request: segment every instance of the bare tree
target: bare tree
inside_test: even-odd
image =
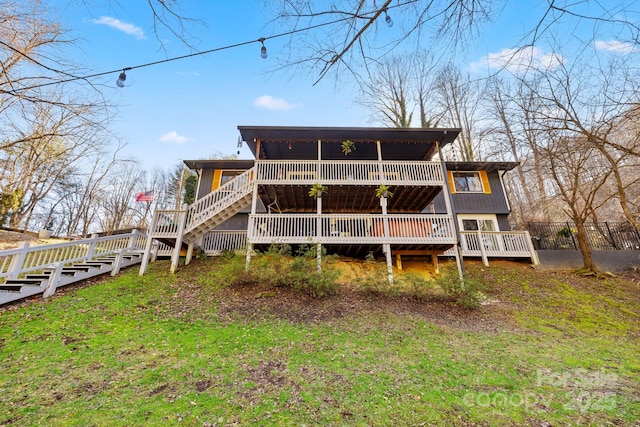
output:
[[[483,132],[480,123],[480,118],[478,110],[482,104],[483,96],[483,89],[480,83],[472,80],[467,76],[463,75],[457,68],[450,64],[440,69],[434,81],[432,104],[441,111],[439,123],[444,126],[461,128],[461,132],[454,144],[453,149],[457,159],[463,161],[473,161],[478,160],[482,157],[481,148]]]
[[[555,133],[550,135],[549,143],[543,151],[548,161],[551,175],[561,198],[566,204],[566,213],[575,223],[577,231],[578,245],[583,257],[584,270],[598,274],[600,273],[592,258],[591,249],[589,245],[585,226],[585,222],[614,195],[606,189],[607,183],[612,172],[606,163],[602,162],[600,156],[595,156],[597,150],[583,138],[576,138],[566,137]]]
[[[343,71],[352,74],[358,79],[366,74],[368,67],[401,45],[410,51],[419,52],[424,45],[437,46],[440,51],[439,57],[446,61],[452,52],[471,44],[483,25],[492,22],[500,13],[507,0],[410,0],[395,2],[388,0],[379,1],[343,0],[318,1],[310,0],[284,0],[264,3],[274,8],[275,24],[292,32],[288,48],[284,55],[282,66],[293,66],[298,71],[302,69],[316,76],[316,83],[331,73],[338,77]],[[524,30],[520,46],[535,46],[542,39],[559,28],[570,31],[567,38],[578,39],[577,28],[582,30],[589,25],[595,35],[598,27],[606,25],[612,34],[624,35],[627,42],[638,45],[640,30],[636,17],[638,6],[637,0],[626,0],[593,4],[583,1],[555,0],[548,1],[546,7],[541,9],[533,27]],[[387,17],[393,20],[393,31],[387,28]],[[583,40],[586,46],[593,40]],[[305,34],[304,39],[299,37],[300,32]]]
[[[373,111],[373,117],[384,125],[399,128],[411,127],[414,104],[412,99],[414,74],[410,63],[410,59],[405,57],[393,57],[381,62],[376,68],[370,79],[361,86],[362,94],[359,103]]]
[[[545,137],[536,120],[536,111],[543,107],[529,86],[535,86],[535,82],[530,82],[526,85],[495,78],[489,84],[485,113],[492,117],[494,121],[488,129],[491,146],[486,148],[489,158],[501,161],[513,161],[518,163],[515,172],[507,175],[506,180],[513,207],[514,221],[520,225],[527,221],[549,221],[557,213],[562,214],[562,209],[555,201],[548,183],[549,176],[547,163],[544,159],[541,150],[544,146]]]
[[[572,135],[588,143],[598,156],[608,163],[615,186],[616,197],[626,218],[640,231],[640,224],[636,214],[629,205],[627,190],[638,185],[638,175],[625,172],[631,167],[637,167],[640,163],[640,138],[636,122],[639,117],[637,101],[640,96],[640,86],[635,75],[630,71],[629,64],[625,59],[615,58],[608,61],[599,61],[595,66],[586,61],[575,61],[571,67],[561,64],[555,69],[540,73],[540,84],[531,87],[541,105],[536,111],[537,121],[540,127],[548,131],[554,131]]]
[[[101,200],[101,211],[98,222],[102,231],[109,233],[119,229],[138,226],[140,222],[140,217],[136,213],[134,206],[136,193],[145,190],[140,190],[145,180],[145,172],[136,164],[130,163],[118,165],[114,170],[113,180],[109,184]]]

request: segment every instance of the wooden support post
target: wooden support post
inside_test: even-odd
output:
[[[194,242],[190,243],[189,244],[187,250],[185,261],[185,265],[187,265],[191,262],[193,254],[194,248]]]
[[[47,298],[52,297],[56,290],[62,274],[62,269],[65,263],[61,262],[53,264],[53,270],[50,276],[47,281],[47,284],[43,293],[43,298]]]
[[[154,211],[150,225],[147,232],[147,240],[144,251],[139,272],[139,277],[145,274],[148,263],[151,256],[151,252],[153,243],[153,237],[152,237],[157,221],[158,216],[157,211]],[[153,256],[152,262],[154,261],[157,254]]]
[[[114,276],[118,274],[122,265],[126,249],[122,249],[118,251],[116,257],[114,261],[113,268],[111,272],[111,276]]]
[[[129,239],[127,247],[131,250],[134,250],[138,248],[136,248],[137,230],[133,228],[132,233]]]
[[[19,248],[21,250],[18,254],[14,255],[12,259],[8,270],[9,274],[7,275],[7,279],[16,279],[20,273],[21,268],[23,264],[30,245],[29,246],[29,242],[22,242]]]
[[[89,261],[93,259],[95,255],[96,240],[97,242],[98,234],[92,234],[90,238],[91,239],[91,243],[90,243],[86,253],[86,261]]]
[[[396,259],[396,267],[400,270],[402,270],[402,262],[401,255],[400,253],[396,253],[395,257]]]
[[[157,259],[159,249],[159,245],[158,242],[153,242],[151,249],[151,257],[150,262],[155,262]]]
[[[477,230],[477,237],[478,241],[479,249],[480,250],[483,263],[485,266],[489,266],[489,264],[485,246],[484,245],[483,237],[482,236],[482,232],[479,230]]]
[[[385,244],[384,243],[383,248],[384,253],[385,251],[387,268],[388,280],[389,284],[393,284],[394,279],[393,276],[393,267],[390,244]]]
[[[247,245],[246,254],[245,271],[249,271],[250,264],[252,251],[253,251],[253,245],[252,243],[248,243]]]
[[[526,230],[525,233],[528,246],[531,257],[531,261],[534,266],[536,266],[540,264],[540,262],[536,251],[535,250],[534,246],[532,241],[528,230]]]
[[[183,240],[185,225],[187,210],[188,206],[185,202],[182,207],[182,209],[178,218],[178,226],[174,249],[172,254],[170,272],[173,275],[178,266],[181,249]]]

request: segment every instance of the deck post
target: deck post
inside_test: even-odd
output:
[[[147,231],[147,240],[143,254],[143,259],[142,257],[139,273],[139,277],[145,274],[148,263],[150,258],[153,241],[152,235],[154,231],[157,221],[158,213],[155,209],[152,218],[151,223]]]
[[[248,218],[247,227],[247,239],[246,252],[245,271],[249,270],[250,263],[253,250],[253,246],[252,239],[254,231],[255,215],[257,210],[258,192],[258,182],[263,178],[257,174],[260,170],[259,165],[260,139],[256,143],[256,159],[254,166],[255,171],[252,178],[256,181],[254,184],[252,198],[251,211]]]
[[[390,237],[390,231],[388,219],[387,214],[387,203],[388,201],[386,196],[380,197],[380,203],[382,210],[383,227],[385,240],[387,240],[387,243],[383,244],[383,252],[385,252],[387,266],[388,282],[393,285],[393,267],[391,251],[391,246],[388,240]]]
[[[536,266],[540,264],[540,263],[539,259],[532,242],[529,231],[525,229],[525,235],[530,254],[531,254],[531,261],[534,266]]]
[[[170,272],[173,275],[179,263],[179,259],[181,250],[184,233],[186,218],[187,211],[188,205],[184,203],[178,217],[178,226],[174,249],[172,254]]]
[[[251,255],[253,250],[253,244],[251,243],[247,243],[246,253],[245,270],[246,271],[250,270],[249,269],[251,259]]]
[[[9,274],[7,275],[7,279],[16,279],[20,273],[21,267],[23,264],[27,253],[29,249],[29,242],[22,242],[18,248],[22,251],[21,252],[13,256],[8,270]]]
[[[321,242],[322,238],[322,220],[321,216],[322,212],[322,192],[319,192],[316,199],[317,207],[316,232],[316,237],[317,241],[316,248],[316,254],[317,272],[321,273],[322,268],[321,267],[321,254],[322,246]]]
[[[484,247],[484,243],[481,230],[477,230],[477,234],[478,244],[482,259],[483,263],[485,266],[489,266],[489,264],[485,246]]]
[[[55,292],[62,273],[62,269],[64,265],[64,262],[59,262],[54,264],[53,270],[47,281],[47,284],[43,293],[43,298],[47,299],[52,296]]]
[[[195,242],[192,242],[188,244],[188,246],[185,261],[185,265],[187,265],[191,262],[193,254]]]
[[[95,253],[96,241],[99,235],[95,233],[90,236],[91,242],[88,247],[87,250],[86,257],[86,261],[89,261],[93,259]]]
[[[451,191],[449,187],[447,167],[441,150],[440,141],[436,141],[436,145],[443,175],[443,181],[444,199],[447,212],[452,218],[456,242],[454,249],[457,267],[460,280],[464,284],[464,266],[462,260],[462,256],[460,252],[460,232],[458,224],[456,211],[452,199]],[[446,136],[447,131],[444,132]]]

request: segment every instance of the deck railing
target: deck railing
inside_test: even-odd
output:
[[[208,233],[203,237],[202,246],[202,250],[208,255],[217,255],[226,250],[231,251],[247,247],[247,234],[246,230],[225,230],[223,231],[213,231]]]
[[[110,236],[98,237],[48,245],[30,246],[27,241],[22,248],[0,251],[0,278],[7,279],[16,279],[28,274],[48,268],[57,263],[68,265],[76,263],[89,261],[97,258],[115,254],[124,250],[135,251],[143,250],[146,240],[146,235],[135,230],[131,233]]]
[[[462,257],[481,257],[486,265],[488,265],[488,257],[506,258],[511,257],[523,257],[530,258],[534,265],[540,264],[528,231],[460,231],[460,248]],[[448,250],[444,255],[454,255],[453,250]]]
[[[428,186],[444,185],[444,181],[441,163],[435,162],[417,161],[413,162],[403,161],[352,161],[348,162],[331,160],[323,161],[260,160],[256,162],[258,184],[279,184],[283,183],[305,185],[311,185],[318,182],[327,185],[335,184],[348,185],[377,185],[382,182],[388,185],[405,185]]]
[[[156,209],[154,212],[154,216],[148,231],[152,236],[162,238],[174,238],[178,234],[179,224],[181,220],[181,215],[184,214],[184,210],[174,210]]]
[[[454,244],[456,240],[452,217],[445,215],[403,214],[386,215],[376,214],[257,214],[251,216],[247,239],[252,243],[311,243],[336,244],[370,244],[391,243],[400,244],[411,243],[434,244]]]

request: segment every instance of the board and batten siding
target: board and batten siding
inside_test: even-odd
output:
[[[197,195],[196,199],[199,199],[210,193],[212,190],[214,179],[214,169],[201,169],[200,173],[201,173]]]
[[[456,213],[483,214],[503,214],[508,215],[510,212],[502,184],[497,172],[490,172],[486,174],[491,191],[490,194],[480,193],[453,193],[452,197]],[[440,193],[433,201],[435,213],[440,214],[446,213],[446,208],[444,200],[444,193]]]

